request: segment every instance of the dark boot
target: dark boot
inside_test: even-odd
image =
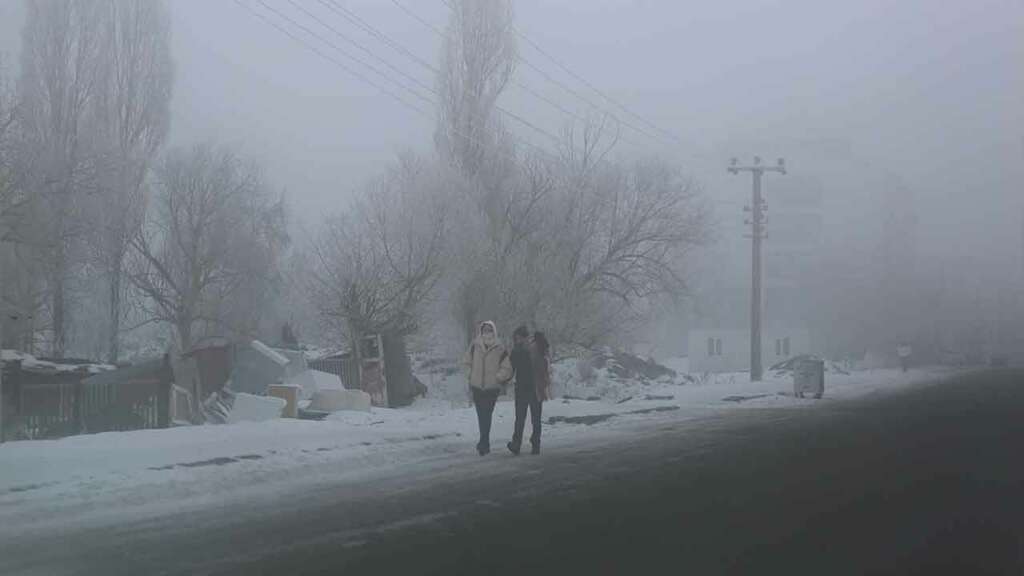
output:
[[[519,443],[513,442],[509,442],[507,445],[508,450],[515,455],[519,455],[521,447]]]
[[[490,452],[490,447],[482,444],[478,444],[477,446],[477,450],[480,456],[484,456]]]
[[[532,455],[539,455],[540,453],[540,444],[541,443],[537,442],[536,443],[532,443],[532,447],[531,452]]]

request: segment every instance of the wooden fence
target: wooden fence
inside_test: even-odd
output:
[[[4,432],[6,439],[57,438],[77,434],[167,427],[169,423],[170,381],[159,371],[151,371],[152,366],[142,365],[125,369],[129,377],[119,371],[98,375],[76,370],[51,372],[23,370],[18,365],[4,371],[4,402],[11,402],[11,421]]]

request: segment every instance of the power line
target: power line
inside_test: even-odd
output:
[[[660,142],[664,139],[624,120],[572,87],[552,76],[538,66],[521,55],[517,53],[517,60],[536,72],[545,80],[557,86],[572,96],[581,100],[593,109],[600,111],[612,118],[615,122],[649,138]],[[586,123],[587,119],[549,98],[518,79],[514,79],[512,83],[528,94],[548,104],[575,120]],[[390,1],[406,14],[430,30],[443,40],[450,40],[448,33],[431,23],[401,2],[397,0]],[[641,144],[620,136],[621,141],[643,148]],[[450,10],[454,10],[452,4],[447,0],[441,0]]]
[[[421,66],[435,74],[440,74],[440,70],[435,66],[424,60],[410,50],[381,31],[349,9],[334,0],[317,0],[331,11],[351,22],[394,50],[401,53]],[[528,94],[544,102],[568,116],[582,123],[587,123],[587,119],[571,110],[520,81],[514,80],[515,85]],[[409,16],[443,39],[447,38],[447,34],[442,30],[396,0],[392,0],[393,4]],[[496,109],[535,130],[541,130],[521,118],[497,105]],[[625,142],[639,147],[643,145],[623,137],[620,133],[618,138]],[[440,96],[433,88],[426,88],[433,94]],[[558,141],[552,134],[546,133],[545,135]]]
[[[291,32],[252,8],[240,0],[234,0],[236,4],[249,13],[279,31],[304,47],[358,79],[373,87],[382,93],[394,99],[404,106],[420,114],[430,117],[429,113],[398,95],[389,89],[379,84],[363,74],[323,52],[318,48],[306,42]]]
[[[595,86],[580,75],[576,73],[516,28],[515,33],[536,51],[560,68],[572,77],[627,114],[676,142],[680,144],[685,144],[685,142],[670,132],[649,121],[631,110],[623,104],[609,96]]]
[[[300,29],[321,42],[328,45],[341,54],[371,70],[378,75],[392,83],[402,88],[411,94],[431,105],[436,104],[429,98],[424,96],[419,92],[392,78],[373,65],[366,62],[358,57],[352,55],[329,40],[324,38],[308,27],[296,21],[287,15],[269,5],[263,0],[255,0],[261,5],[268,10],[287,22]]]
[[[326,23],[314,14],[300,7],[292,0],[287,0],[297,7],[310,18],[316,21],[347,41],[356,45],[363,50],[384,62],[390,67],[395,69],[404,76],[412,77],[403,71],[396,68],[374,54],[368,48],[349,38],[335,28]],[[562,141],[559,137],[529,121],[520,115],[500,106],[496,105],[495,109],[504,115],[558,143]],[[298,26],[315,37],[338,50],[343,54],[349,55],[329,41],[323,39],[306,27],[299,24],[280,12],[269,7],[261,0],[256,0],[261,4],[266,6],[281,17]],[[408,91],[412,92],[422,99],[432,104],[437,103],[402,84],[396,82]],[[419,83],[421,87],[437,97],[441,96],[435,88]],[[390,79],[387,75],[374,67],[356,58],[352,58],[385,77]]]
[[[269,25],[310,51],[333,64],[358,79],[366,83],[394,99],[404,106],[428,118],[433,118],[430,113],[415,105],[361,73],[319,49],[269,18],[248,6],[241,0],[234,0],[236,4],[252,15]],[[542,147],[512,135],[513,139],[519,143],[535,149],[544,155],[550,157],[555,157],[552,153]],[[511,112],[504,111],[504,113],[532,128],[546,134],[552,138],[556,137]],[[283,18],[304,30],[312,36],[333,47],[333,43],[325,40],[305,27],[295,22],[289,18]],[[480,140],[453,129],[453,133],[474,143],[481,144]],[[514,155],[502,148],[495,149],[509,154],[510,159],[519,160]],[[264,4],[261,0],[257,0],[260,4]],[[274,10],[270,10],[276,13],[281,14]]]
[[[399,67],[395,66],[358,42],[352,39],[335,28],[322,20],[293,0],[288,0],[288,2],[312,19],[316,21],[350,44],[354,46],[396,73],[406,78],[418,86],[428,91],[433,91],[432,87],[424,83],[413,75],[407,73]]]
[[[436,74],[440,73],[439,69],[421,58],[361,18],[350,10],[332,0],[318,0],[333,12],[347,19],[366,31],[385,44],[408,57],[425,68]],[[536,126],[522,117],[499,106],[495,106],[500,112],[557,142],[561,140],[549,132]],[[526,86],[519,84],[522,88],[535,97],[544,101],[580,121],[586,121],[582,117],[570,111],[559,104]],[[397,1],[391,0],[395,5],[407,14],[442,37],[446,37],[445,33]],[[436,95],[440,96],[433,88],[427,88]]]
[[[375,28],[350,10],[339,4],[333,0],[318,0],[324,5],[337,14],[341,15],[395,50],[403,54],[424,67],[436,74],[440,71],[431,64]]]
[[[435,25],[426,20],[397,0],[390,0],[394,5],[411,17],[430,29],[436,34],[442,37],[446,36],[445,32]],[[445,2],[446,6],[451,7],[447,2]]]

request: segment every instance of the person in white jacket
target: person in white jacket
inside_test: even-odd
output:
[[[464,357],[463,362],[472,399],[477,411],[480,436],[477,446],[478,453],[482,456],[490,452],[490,432],[493,413],[498,395],[512,377],[512,369],[508,352],[499,340],[495,323],[486,320],[479,325],[478,334],[471,344]]]
[[[900,362],[902,371],[907,372],[912,351],[911,346],[905,342],[900,342],[897,347],[897,352]]]

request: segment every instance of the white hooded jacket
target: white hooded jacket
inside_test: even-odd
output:
[[[508,352],[497,337],[497,331],[493,322],[487,321],[481,323],[476,336],[463,358],[463,365],[466,370],[468,383],[471,387],[481,390],[499,390],[512,378],[512,368]],[[482,330],[484,326],[490,326],[496,335],[493,344],[489,346],[484,343],[482,336]]]

